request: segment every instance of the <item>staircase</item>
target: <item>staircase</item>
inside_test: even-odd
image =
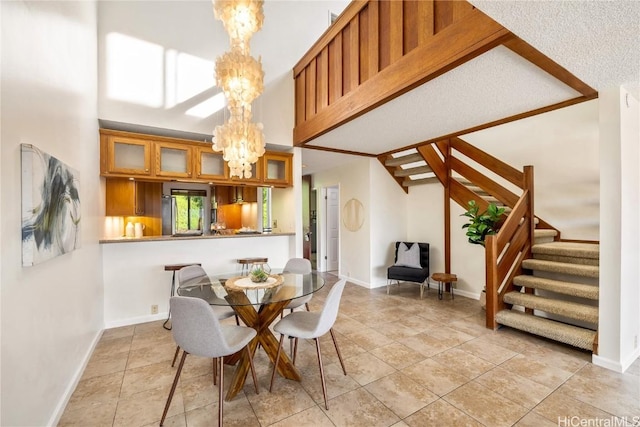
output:
[[[523,272],[513,278],[514,290],[504,293],[503,302],[509,305],[496,313],[496,323],[594,352],[598,325],[599,271],[599,245],[595,244],[555,241],[558,235],[558,231],[551,229],[535,229],[534,234],[534,243],[531,248],[532,257],[524,259],[521,264]],[[511,209],[479,187],[464,179],[457,178],[457,181],[489,203],[494,203],[505,208],[507,215]],[[539,220],[534,217],[534,224],[538,224]]]
[[[599,245],[595,244],[565,242],[535,243],[532,248],[533,257],[523,261],[522,266],[526,274],[515,276],[513,282],[519,289],[504,294],[504,302],[512,305],[511,309],[500,310],[496,315],[497,323],[538,335],[583,349],[596,352],[595,346],[598,323],[598,301],[599,295],[598,278]]]
[[[474,200],[482,212],[491,202],[505,209],[505,218],[497,235],[487,236],[485,241],[487,306],[486,327],[494,329],[502,325],[524,331],[597,353],[599,250],[599,244],[560,241],[560,232],[544,220],[534,215],[533,167],[526,166],[520,171],[458,138],[453,138],[423,145],[399,152],[380,156],[379,160],[405,191],[411,186],[431,182],[437,179],[445,188],[445,197],[453,200],[466,209],[469,201]],[[449,272],[450,247],[445,239],[445,269]],[[451,230],[448,204],[445,204],[445,230]]]

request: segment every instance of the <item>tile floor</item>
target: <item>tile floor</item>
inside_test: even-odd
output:
[[[343,375],[330,337],[321,339],[329,399],[329,410],[325,411],[313,342],[300,342],[297,363],[304,377],[300,383],[280,378],[276,380],[273,393],[268,392],[271,367],[264,353],[259,349],[255,360],[261,394],[255,395],[250,375],[243,391],[233,401],[225,402],[225,426],[508,426],[640,426],[640,359],[623,375],[590,364],[590,354],[505,328],[494,332],[484,328],[484,313],[476,301],[458,296],[452,301],[447,293],[441,302],[433,289],[420,301],[417,285],[405,284],[393,288],[390,296],[383,287],[372,291],[347,283],[334,329],[345,361],[348,375]],[[171,334],[162,328],[162,322],[154,322],[105,331],[60,421],[59,426],[158,426],[175,371],[170,365],[175,349]],[[217,422],[217,390],[212,383],[212,365],[211,360],[188,356],[165,426],[215,426]],[[312,310],[320,308],[329,288],[338,279],[327,274],[327,286],[315,295],[311,303]],[[229,379],[234,367],[225,367],[225,375]]]

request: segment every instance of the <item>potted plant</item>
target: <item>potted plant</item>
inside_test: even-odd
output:
[[[498,232],[498,227],[505,210],[504,208],[499,208],[494,203],[490,203],[485,211],[480,214],[479,207],[474,199],[468,202],[468,210],[461,215],[470,218],[468,223],[464,224],[462,228],[467,230],[466,233],[469,242],[473,244],[485,245],[485,239],[487,235],[492,235]],[[486,288],[484,288],[480,296],[480,303],[482,308],[486,308]]]
[[[255,283],[259,283],[267,281],[269,277],[269,275],[267,271],[261,266],[255,265],[250,272],[250,280]]]
[[[462,226],[463,229],[467,229],[466,233],[469,243],[484,245],[486,236],[496,234],[498,230],[498,225],[506,209],[497,207],[494,203],[490,203],[485,211],[480,214],[479,207],[474,199],[468,202],[468,210],[461,215],[470,218],[469,222]]]

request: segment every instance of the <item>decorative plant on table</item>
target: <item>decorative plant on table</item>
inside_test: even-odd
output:
[[[267,271],[266,272],[264,268],[256,266],[251,270],[250,275],[250,280],[253,282],[258,283],[267,281],[269,275]]]
[[[479,207],[474,199],[468,202],[468,210],[461,215],[470,218],[469,222],[463,225],[462,228],[467,230],[466,235],[468,238],[469,243],[484,245],[486,236],[498,233],[498,225],[505,210],[504,208],[499,208],[491,202],[483,213],[479,213]]]

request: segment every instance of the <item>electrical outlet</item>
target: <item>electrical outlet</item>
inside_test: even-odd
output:
[[[273,228],[277,228],[278,227],[277,222],[277,220],[273,220]]]
[[[158,305],[151,305],[151,314],[158,314]]]

